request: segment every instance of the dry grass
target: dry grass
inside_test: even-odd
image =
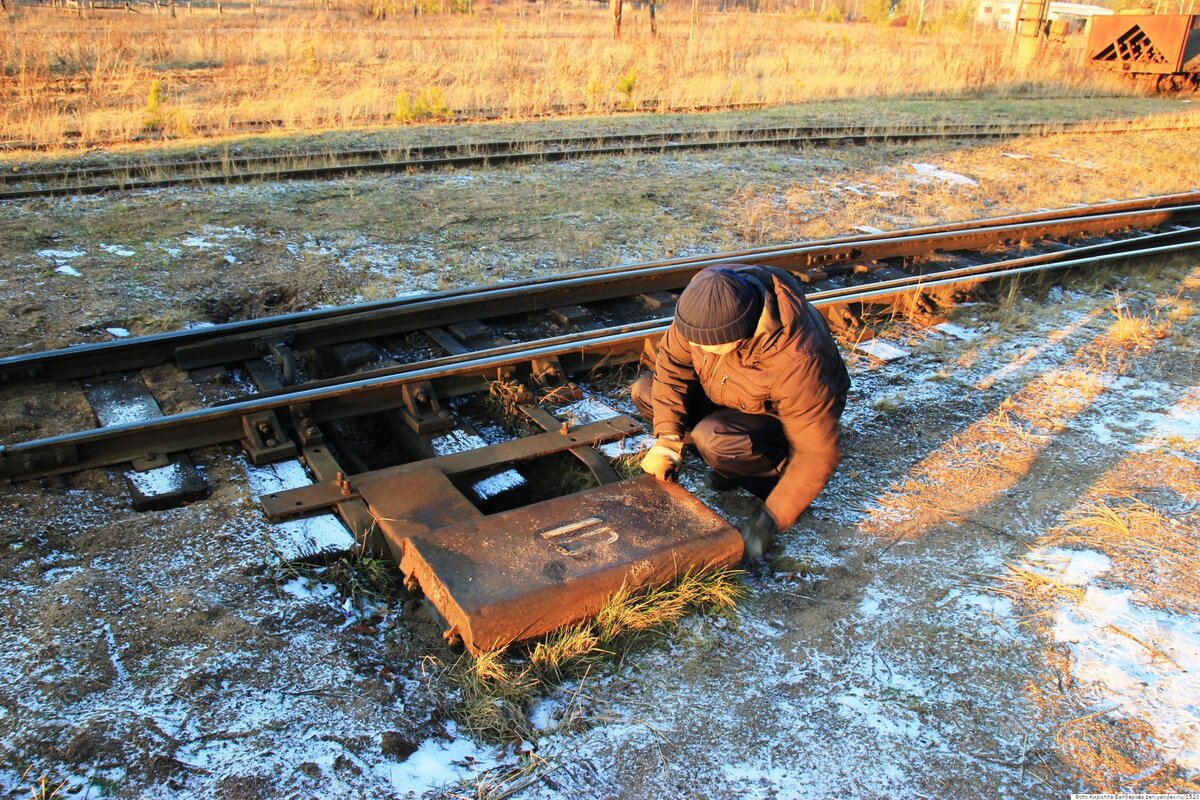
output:
[[[1050,544],[1068,546],[1103,552],[1112,562],[1111,579],[1134,590],[1138,604],[1180,613],[1197,613],[1200,609],[1200,580],[1195,567],[1200,558],[1200,518],[1194,511],[1170,515],[1133,495],[1096,492],[1094,496],[1068,515],[1063,524],[1050,533],[1047,539]],[[1176,473],[1176,479],[1184,481],[1197,479],[1196,468],[1185,460],[1156,454],[1161,467]],[[1122,466],[1129,471],[1136,469],[1131,462]]]
[[[536,9],[503,7],[472,15],[396,17],[368,22],[352,11],[275,8],[255,15],[197,10],[174,19],[151,14],[76,17],[41,8],[21,7],[0,30],[0,137],[53,144],[70,130],[95,139],[108,132],[124,137],[159,130],[182,135],[201,130],[220,133],[246,121],[274,121],[278,126],[310,129],[435,119],[457,113],[524,117],[572,111],[607,112],[635,106],[678,109],[745,103],[781,104],[839,97],[988,94],[1005,96],[1114,91],[1113,79],[1082,67],[1079,41],[1048,54],[1032,74],[1012,62],[1009,36],[985,31],[942,30],[936,37],[871,26],[814,22],[793,14],[706,13],[691,27],[687,6],[660,8],[658,38],[650,38],[643,11],[630,13],[622,40],[612,40],[608,11],[601,8],[555,8],[543,4]]]
[[[1139,350],[1149,349],[1156,340],[1165,338],[1169,331],[1169,324],[1155,322],[1152,318],[1140,316],[1132,312],[1117,292],[1112,312],[1115,318],[1108,329],[1106,340],[1108,346],[1116,348]]]
[[[1196,792],[1200,784],[1187,778],[1185,773],[1173,762],[1163,763],[1161,750],[1151,726],[1141,719],[1116,717],[1097,712],[1062,725],[1056,735],[1059,756],[1075,770],[1088,786],[1102,792],[1173,793]]]
[[[1008,566],[1008,573],[997,578],[1004,586],[992,589],[997,593],[1010,597],[1023,599],[1034,598],[1043,602],[1064,598],[1074,602],[1082,601],[1085,593],[1084,589],[1063,582],[1044,572],[1041,565],[1032,566],[1022,564]]]
[[[452,711],[463,727],[478,737],[494,741],[529,740],[532,734],[526,711],[534,698],[568,679],[583,676],[579,687],[598,663],[629,650],[647,636],[674,625],[690,611],[717,612],[732,610],[744,592],[736,570],[721,569],[687,573],[672,585],[644,590],[620,589],[592,619],[558,630],[514,656],[505,647],[485,652],[472,660],[465,657],[447,670],[447,677],[459,689],[460,701]],[[570,703],[559,726],[571,726],[576,709]]]

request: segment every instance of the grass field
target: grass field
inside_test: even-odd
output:
[[[658,36],[651,37],[646,11],[628,11],[621,39],[613,39],[611,18],[605,8],[538,6],[494,7],[471,15],[397,16],[377,21],[356,10],[320,11],[310,8],[244,10],[219,14],[213,9],[179,10],[177,15],[96,10],[83,15],[40,7],[21,6],[3,16],[0,33],[0,139],[53,145],[69,135],[98,140],[154,133],[221,135],[250,122],[271,122],[280,127],[311,130],[478,115],[512,118],[643,108],[679,110],[745,104],[787,104],[821,99],[932,96],[1014,97],[1112,94],[1132,91],[1083,66],[1080,40],[1055,45],[1030,69],[1017,66],[1008,34],[945,27],[930,35],[866,24],[824,23],[789,14],[702,13],[694,23],[686,7],[666,6],[658,12]]]

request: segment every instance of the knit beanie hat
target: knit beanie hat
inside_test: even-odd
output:
[[[688,342],[703,345],[721,345],[750,337],[754,333],[762,310],[763,300],[760,290],[750,281],[728,267],[717,266],[703,269],[694,276],[677,301],[674,324]]]

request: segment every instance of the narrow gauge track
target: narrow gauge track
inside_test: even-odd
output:
[[[117,164],[9,174],[0,177],[0,200],[108,193],[182,186],[339,177],[351,174],[416,171],[647,153],[722,149],[753,146],[820,146],[958,139],[983,140],[1029,135],[1094,134],[1122,132],[1122,128],[1095,125],[1075,126],[1039,122],[1000,125],[902,126],[883,128],[843,127],[726,129],[482,142],[469,144],[382,147],[324,152],[293,152],[276,155],[231,156],[224,154],[201,159]],[[1185,130],[1192,126],[1151,126],[1140,130]]]
[[[525,409],[545,397],[571,395],[567,378],[602,365],[637,361],[647,343],[666,330],[676,292],[704,265],[734,262],[776,265],[794,272],[809,290],[809,298],[837,326],[859,326],[868,307],[893,305],[935,315],[940,300],[982,282],[1050,270],[1077,269],[1200,248],[1200,192],[979,221],[639,265],[301,314],[2,359],[0,373],[7,381],[81,379],[94,404],[98,386],[136,394],[143,405],[155,406],[136,369],[173,360],[207,404],[194,410],[17,443],[0,448],[0,482],[24,481],[110,465],[163,466],[191,449],[239,441],[257,464],[300,454],[322,482],[363,470],[364,463],[335,429],[347,421],[383,413],[396,422],[399,448],[416,460],[433,457],[432,437],[460,427],[451,400],[502,386],[504,395]],[[368,527],[360,512],[342,514],[356,531]],[[527,410],[548,431],[554,422]],[[479,464],[461,456],[463,471]],[[562,450],[579,444],[565,439]]]

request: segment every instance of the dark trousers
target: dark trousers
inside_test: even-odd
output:
[[[697,384],[686,398],[687,417],[684,426],[690,429],[691,439],[703,459],[714,471],[764,500],[776,484],[788,456],[789,449],[780,421],[773,416],[750,414],[714,404]],[[653,425],[652,393],[653,375],[645,372],[631,386],[632,400],[643,418]]]

